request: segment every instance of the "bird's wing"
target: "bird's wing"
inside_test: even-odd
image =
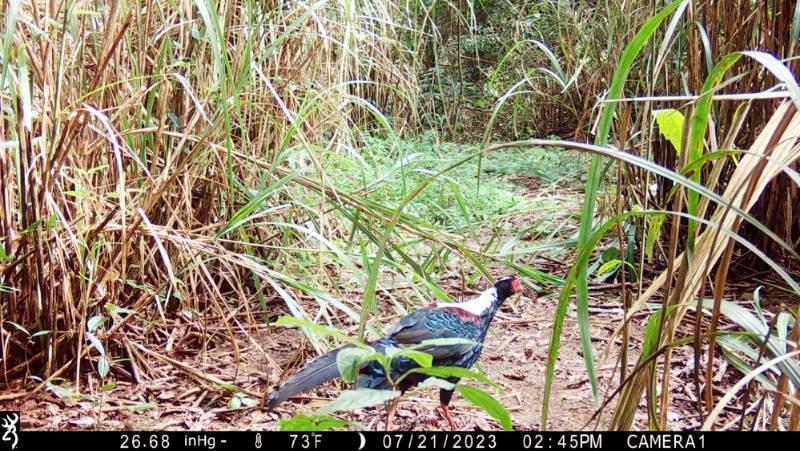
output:
[[[405,317],[390,331],[389,336],[403,347],[418,345],[427,340],[447,338],[459,338],[473,341],[470,343],[462,343],[450,345],[434,345],[418,348],[418,350],[432,355],[436,364],[445,364],[459,359],[480,345],[481,326],[477,317],[470,317],[468,312],[461,312],[455,307],[447,306],[445,307],[430,307],[419,310]]]

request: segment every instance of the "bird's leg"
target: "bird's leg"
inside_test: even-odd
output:
[[[456,431],[459,429],[458,428],[449,410],[449,409],[448,405],[443,402],[440,403],[441,407],[443,411],[444,415],[447,420],[452,431]]]
[[[392,431],[392,423],[400,398],[398,397],[392,400],[389,405],[388,410],[386,422],[386,431]]]
[[[459,429],[458,428],[449,410],[449,404],[452,398],[454,391],[450,390],[440,389],[440,405],[444,414],[444,415],[448,422],[451,430],[455,431]],[[452,383],[456,383],[459,379],[448,379],[448,381]]]

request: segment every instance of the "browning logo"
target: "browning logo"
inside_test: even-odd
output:
[[[6,411],[4,412],[0,412],[0,428],[2,431],[2,435],[0,438],[0,449],[8,449],[13,450],[17,448],[18,442],[19,412],[10,412]]]

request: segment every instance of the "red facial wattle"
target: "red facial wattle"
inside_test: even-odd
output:
[[[511,287],[513,292],[516,293],[520,292],[522,289],[521,283],[519,279],[513,279],[511,283]]]

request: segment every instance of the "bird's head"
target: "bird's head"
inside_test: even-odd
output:
[[[498,279],[494,286],[496,288],[499,299],[504,299],[522,291],[522,285],[520,279],[515,276],[505,276],[499,279]]]

